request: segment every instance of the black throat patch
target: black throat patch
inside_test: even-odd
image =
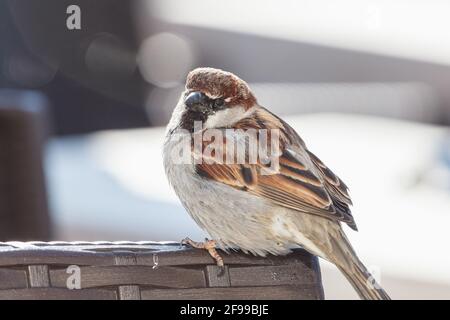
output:
[[[203,125],[204,124],[209,116],[205,113],[201,112],[195,112],[187,110],[184,111],[181,117],[180,124],[180,128],[193,132],[194,128],[194,122],[197,121],[201,121]]]

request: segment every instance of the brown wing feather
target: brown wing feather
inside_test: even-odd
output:
[[[293,129],[281,120],[262,108],[254,118],[242,120],[236,127],[242,128],[259,126],[264,128],[279,127],[279,123],[283,124],[283,131],[280,138],[283,152],[279,159],[279,170],[274,174],[262,174],[265,169],[264,165],[259,164],[220,164],[216,163],[210,164],[204,163],[196,165],[196,172],[202,176],[267,199],[281,206],[301,212],[318,215],[335,220],[345,222],[356,231],[356,226],[349,207],[351,202],[346,185],[313,154],[306,149],[303,142]]]
[[[308,153],[313,161],[319,169],[325,178],[325,182],[329,190],[334,192],[340,200],[350,205],[352,204],[350,197],[348,193],[348,188],[342,180],[330,170],[327,166],[323,164],[321,160],[316,157],[312,152],[308,151]]]

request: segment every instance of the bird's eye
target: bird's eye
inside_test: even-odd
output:
[[[220,98],[216,99],[215,99],[214,103],[214,107],[217,108],[219,108],[223,106],[225,102],[224,103],[224,99]]]

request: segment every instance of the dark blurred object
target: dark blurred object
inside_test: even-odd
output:
[[[87,132],[104,129],[137,127],[149,125],[144,108],[144,96],[147,85],[142,79],[136,67],[136,54],[137,48],[130,11],[130,2],[118,0],[95,0],[58,1],[50,0],[35,1],[21,0],[0,0],[0,87],[27,89],[33,88],[44,92],[51,104],[56,134],[67,134]],[[70,15],[65,12],[70,5],[79,5],[81,12],[81,30],[69,30],[66,25],[66,20]]]
[[[43,146],[48,131],[47,120],[47,100],[39,93],[2,89],[0,93],[0,240],[46,240],[50,238],[50,224],[43,171]]]
[[[222,277],[218,275],[219,269],[206,251],[182,247],[177,243],[138,242],[94,243],[83,242],[71,243],[60,242],[55,243],[0,243],[0,265],[2,272],[0,276],[0,299],[98,299],[121,300],[196,299],[239,299],[249,300],[264,299],[315,300],[324,298],[318,258],[301,249],[297,249],[291,254],[284,256],[257,257],[234,252],[224,255],[225,271]]]

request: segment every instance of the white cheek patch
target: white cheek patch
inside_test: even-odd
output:
[[[212,115],[210,115],[205,123],[205,128],[214,128],[225,127],[230,126],[242,119],[250,115],[254,111],[252,107],[246,111],[243,107],[237,106],[218,111]]]

